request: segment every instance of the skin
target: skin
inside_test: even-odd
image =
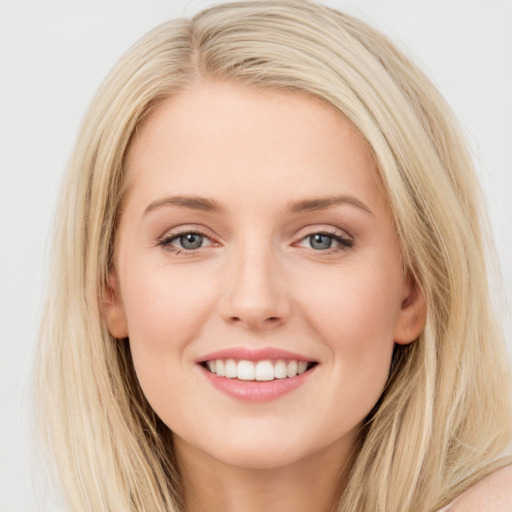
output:
[[[377,184],[375,168],[360,135],[347,119],[325,102],[303,93],[254,90],[238,84],[210,82],[197,84],[162,104],[140,129],[129,153],[129,187],[118,229],[106,318],[112,336],[129,339],[138,380],[151,406],[173,432],[179,465],[185,483],[187,511],[331,511],[345,479],[344,465],[365,417],[376,403],[386,384],[394,343],[413,343],[423,327],[426,309],[423,298],[404,273],[395,226],[387,203]],[[303,386],[276,399],[258,403],[243,402],[219,392],[206,379],[196,359],[217,350],[240,346],[252,348],[277,347],[302,354],[319,363]],[[318,210],[290,212],[287,207],[291,202],[343,195],[346,201]],[[165,198],[180,195],[214,199],[223,212],[203,210],[165,202]],[[176,234],[200,230],[205,235],[203,247],[184,253]],[[325,231],[349,241],[344,245],[328,237],[332,247],[326,250],[313,246],[310,235]]]
[[[453,507],[448,510],[451,512],[512,512],[512,466],[509,465],[494,472],[476,484],[463,494],[454,502]]]

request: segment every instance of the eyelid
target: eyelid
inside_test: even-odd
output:
[[[301,229],[297,237],[300,241],[301,240],[313,234],[323,234],[331,236],[337,236],[346,240],[353,242],[354,238],[345,230],[334,226],[318,225],[313,225]]]
[[[158,241],[163,240],[190,233],[195,233],[200,235],[213,241],[215,238],[209,229],[197,224],[185,224],[183,225],[178,225],[178,226],[166,229],[161,236],[158,237]]]
[[[343,230],[331,226],[327,228],[316,227],[308,227],[306,231],[301,233],[300,238],[292,245],[298,245],[305,241],[310,237],[317,234],[326,236],[332,238],[337,245],[337,246],[322,250],[308,248],[315,253],[322,254],[320,253],[328,254],[341,251],[345,251],[353,247],[354,243],[353,237]]]
[[[186,254],[190,254],[198,252],[198,249],[213,246],[219,244],[212,235],[208,234],[205,229],[196,227],[192,225],[187,226],[181,226],[167,231],[157,239],[157,245],[162,247],[170,252]],[[181,248],[172,245],[172,242],[187,234],[196,234],[209,241],[209,244],[193,250],[189,249]]]

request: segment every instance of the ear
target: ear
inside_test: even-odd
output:
[[[418,286],[411,278],[407,278],[404,288],[404,296],[398,316],[395,328],[394,339],[396,343],[403,345],[411,343],[417,339],[424,327],[427,313],[427,304],[424,296]]]
[[[119,291],[119,287],[115,269],[113,268],[109,271],[109,275],[107,284],[104,288],[102,300],[103,304],[103,310],[108,329],[111,335],[115,338],[122,339],[128,337],[128,333],[126,315]]]

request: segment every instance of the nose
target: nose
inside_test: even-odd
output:
[[[285,323],[290,314],[290,303],[282,274],[271,249],[262,252],[261,248],[245,249],[238,250],[229,260],[226,271],[226,278],[223,284],[225,288],[220,303],[221,314],[225,321],[234,325],[239,325],[255,331],[271,329]]]

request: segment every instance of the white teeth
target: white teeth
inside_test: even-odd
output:
[[[228,359],[225,364],[225,377],[230,378],[236,378],[237,376],[237,366],[236,362],[232,359]]]
[[[216,374],[219,376],[224,377],[225,375],[225,368],[224,361],[220,360],[216,360],[215,362]]]
[[[255,366],[253,362],[244,360],[238,361],[237,370],[237,375],[238,379],[243,380],[255,380]]]
[[[289,377],[293,377],[297,375],[298,364],[297,361],[292,360],[292,361],[289,362],[287,366],[287,376]]]
[[[215,374],[220,377],[233,378],[249,381],[271,381],[275,379],[291,378],[306,372],[309,362],[292,360],[287,361],[281,360],[274,361],[268,360],[263,360],[256,362],[245,360],[241,360],[237,361],[233,359],[222,360],[222,359],[207,361],[207,366],[211,373]]]
[[[274,374],[275,378],[281,379],[287,377],[287,367],[286,363],[282,360],[278,360],[275,365],[274,368]]]
[[[274,367],[270,361],[260,361],[256,364],[255,371],[255,380],[262,381],[269,381],[274,380]]]

